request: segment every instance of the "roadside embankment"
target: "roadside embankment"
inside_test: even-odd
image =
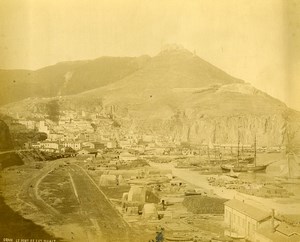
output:
[[[5,154],[0,154],[0,162],[2,169],[12,166],[19,165],[23,165],[24,163],[22,159],[20,158],[18,154],[14,153],[3,153]]]

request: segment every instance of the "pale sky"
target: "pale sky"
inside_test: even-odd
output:
[[[103,56],[136,56],[147,54],[152,56],[157,54],[163,45],[170,43],[177,43],[192,51],[196,50],[200,57],[217,66],[232,75],[242,79],[260,89],[285,102],[290,106],[300,110],[300,98],[298,94],[300,90],[300,83],[297,78],[300,74],[299,49],[299,26],[295,9],[299,9],[299,4],[295,5],[296,0],[120,0],[0,0],[0,69],[35,69],[67,60],[91,59]]]

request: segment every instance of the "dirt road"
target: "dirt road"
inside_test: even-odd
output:
[[[34,205],[42,216],[51,216],[52,225],[44,227],[59,237],[65,234],[67,234],[66,240],[79,242],[83,240],[90,242],[127,242],[138,241],[132,231],[130,227],[114,207],[94,181],[83,168],[73,163],[66,165],[66,161],[72,161],[69,159],[61,159],[48,162],[42,169],[38,171],[29,179],[25,180],[22,186],[21,192],[27,203]],[[68,177],[70,184],[71,193],[74,193],[76,199],[74,202],[77,208],[76,215],[68,213],[63,214],[41,197],[41,189],[43,182],[53,171],[60,171]],[[62,225],[67,232],[63,233],[58,229]],[[69,196],[64,194],[58,199],[65,200],[64,196]],[[67,211],[66,205],[62,204]]]
[[[90,240],[95,241],[105,241],[109,242],[118,241],[122,242],[123,241],[132,241],[131,234],[131,229],[123,219],[119,213],[115,210],[110,202],[102,192],[97,185],[87,173],[83,169],[76,165],[70,165],[68,169],[71,177],[74,191],[78,200],[80,204],[82,219],[86,222],[91,224],[94,228],[94,233],[89,234]]]
[[[55,168],[59,166],[59,164],[63,163],[64,161],[62,158],[61,160],[57,160],[46,163],[48,164],[43,168],[29,179],[25,180],[23,184],[22,185],[21,191],[23,194],[22,196],[26,195],[28,202],[31,203],[39,209],[42,213],[51,215],[59,222],[62,218],[58,211],[57,211],[52,207],[49,205],[40,197],[39,192],[39,186],[43,179]]]

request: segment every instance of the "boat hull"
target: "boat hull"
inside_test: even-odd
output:
[[[253,172],[264,171],[267,167],[267,165],[253,166],[240,166],[242,165],[236,166],[227,166],[223,165],[225,166],[221,166],[221,169],[226,172],[230,172],[232,170],[234,172]]]

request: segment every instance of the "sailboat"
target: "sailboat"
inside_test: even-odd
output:
[[[286,155],[287,159],[286,157],[287,160],[281,165],[278,166],[279,170],[276,172],[275,173],[275,178],[276,180],[281,182],[295,184],[295,182],[298,182],[299,184],[300,172],[300,163],[295,153],[290,152]]]
[[[239,134],[238,137],[238,152],[237,163],[235,164],[229,164],[221,165],[221,169],[226,172],[232,171],[235,172],[253,172],[264,171],[268,165],[257,165],[256,162],[256,136],[255,134],[254,151],[254,164],[241,164],[239,161],[239,145],[240,141],[239,138]]]

